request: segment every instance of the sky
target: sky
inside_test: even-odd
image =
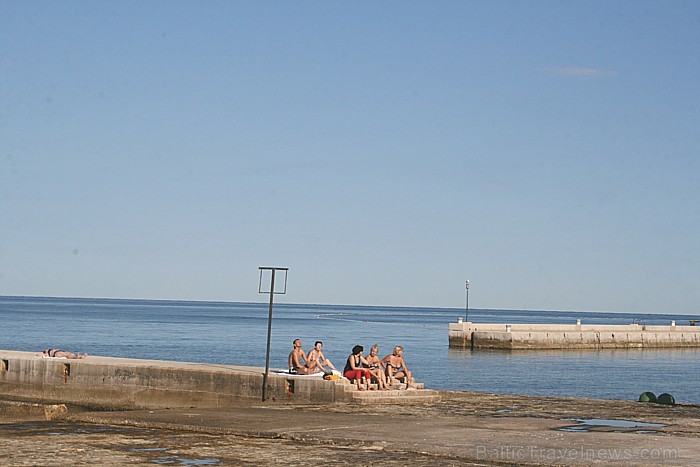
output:
[[[266,302],[259,292],[259,266],[289,267],[287,293],[275,301],[299,303],[463,308],[469,279],[469,308],[700,314],[700,91],[700,1],[358,1],[44,1],[0,0],[0,295],[91,297]]]

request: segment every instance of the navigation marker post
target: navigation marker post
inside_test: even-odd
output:
[[[268,319],[267,342],[266,361],[265,372],[263,376],[262,391],[262,402],[266,401],[267,391],[267,383],[269,372],[270,353],[271,333],[271,329],[273,305],[273,298],[275,294],[286,294],[287,282],[288,268],[274,267],[259,267],[260,272],[259,287],[259,293],[269,293],[269,314]],[[281,291],[275,291],[275,277],[277,271],[284,271],[284,285]],[[263,290],[263,276],[268,274],[270,275],[270,283],[269,292]]]
[[[470,281],[468,280],[466,280],[466,285],[465,283],[466,289],[466,307],[465,318],[465,322],[466,322],[470,321],[468,320],[469,302],[468,304],[469,299],[469,295]]]

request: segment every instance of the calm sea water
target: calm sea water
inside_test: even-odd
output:
[[[406,361],[417,378],[431,388],[528,395],[580,397],[635,400],[641,392],[672,393],[679,402],[700,403],[700,350],[658,350],[512,351],[455,350],[448,347],[448,325],[465,312],[459,309],[276,304],[272,326],[271,367],[284,368],[293,339],[301,338],[307,352],[316,340],[323,340],[325,355],[341,368],[353,345],[360,344],[368,350],[373,343],[379,343],[381,357],[389,353],[394,345],[404,345]],[[259,366],[265,365],[268,303],[235,303],[20,297],[0,297],[0,349],[30,351],[57,348],[106,356]],[[641,320],[648,324],[669,324],[673,318],[679,324],[687,324],[688,316],[638,314],[487,310],[470,310],[470,320],[479,323],[552,323],[572,324],[579,318],[586,324],[626,324]]]

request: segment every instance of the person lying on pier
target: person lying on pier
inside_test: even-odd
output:
[[[309,367],[312,368],[316,367],[325,372],[327,367],[329,372],[334,370],[337,371],[331,361],[326,358],[322,351],[323,345],[322,341],[316,341],[313,349],[309,351],[307,361]]]
[[[412,383],[412,376],[407,366],[403,357],[403,346],[395,346],[392,354],[386,356],[381,362],[386,365],[386,372],[389,384],[393,384],[393,379],[399,379],[406,378],[407,389],[413,388]]]
[[[42,351],[42,354],[37,354],[37,356],[57,358],[78,359],[82,359],[88,356],[87,352],[83,354],[78,353],[74,353],[57,349],[49,349]]]
[[[311,363],[302,348],[302,342],[300,339],[296,339],[292,342],[294,347],[288,358],[289,373],[293,374],[306,375],[317,373],[324,370],[318,366],[318,362]]]
[[[376,380],[378,384],[380,390],[390,390],[386,382],[385,368],[378,356],[378,344],[375,344],[371,347],[370,354],[366,359],[368,363],[368,368],[372,376],[372,380]]]
[[[368,368],[369,364],[365,358],[362,355],[364,349],[361,345],[357,345],[352,348],[352,353],[348,358],[343,373],[345,378],[351,381],[355,380],[358,390],[364,390],[369,388],[369,381],[372,376]],[[363,383],[366,387],[362,387]]]

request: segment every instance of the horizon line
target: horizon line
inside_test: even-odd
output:
[[[206,303],[254,304],[267,305],[269,302],[213,300],[178,299],[138,298],[108,297],[56,296],[33,295],[0,295],[0,298],[27,298],[77,300],[98,300],[123,301],[179,302]],[[604,313],[619,314],[659,315],[672,316],[680,315],[683,316],[693,316],[692,314],[682,313],[671,314],[667,313],[641,312],[580,310],[544,309],[509,308],[469,308],[470,311],[504,311],[574,313],[584,314],[585,313],[593,313],[600,314]],[[279,303],[278,301],[277,305],[284,306],[315,306],[319,307],[326,306],[332,307],[365,308],[395,308],[451,310],[464,311],[466,308],[453,307],[406,305],[374,305],[352,304],[312,303]]]

